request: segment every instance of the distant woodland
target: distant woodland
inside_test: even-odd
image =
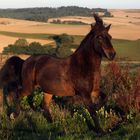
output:
[[[47,22],[49,18],[52,18],[66,16],[90,16],[95,12],[100,12],[104,13],[103,16],[111,17],[112,16],[108,10],[106,9],[97,8],[93,9],[86,8],[74,6],[69,6],[67,7],[51,8],[47,7],[43,8],[31,8],[15,9],[0,9],[0,17],[9,18],[21,19],[35,21],[40,21]]]

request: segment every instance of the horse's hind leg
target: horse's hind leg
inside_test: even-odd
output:
[[[94,130],[98,133],[99,133],[103,134],[104,132],[100,125],[98,117],[96,112],[92,105],[93,104],[89,105],[88,104],[87,108],[94,122],[95,126]]]
[[[49,107],[50,103],[52,99],[52,95],[50,94],[44,93],[43,102],[43,107],[44,111],[43,115],[46,117],[49,122],[52,122],[52,119]]]
[[[21,104],[20,103],[22,99],[24,96],[28,96],[31,95],[33,90],[32,81],[27,80],[25,81],[24,79],[22,86],[23,87],[17,90],[17,94],[16,109],[16,113],[15,111],[16,116],[18,116],[21,110]]]

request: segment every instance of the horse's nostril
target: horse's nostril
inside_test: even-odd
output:
[[[113,59],[114,59],[114,58],[116,54],[115,52],[113,53],[109,53],[110,58]]]

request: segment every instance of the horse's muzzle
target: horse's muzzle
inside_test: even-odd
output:
[[[111,53],[113,52],[109,53],[109,59],[112,60],[115,58],[116,52]]]

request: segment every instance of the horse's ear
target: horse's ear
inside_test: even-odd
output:
[[[111,26],[111,24],[109,24],[106,28],[107,32],[108,32]]]
[[[103,21],[97,14],[93,14],[95,20],[97,24],[102,24],[103,26]]]

